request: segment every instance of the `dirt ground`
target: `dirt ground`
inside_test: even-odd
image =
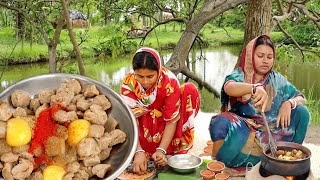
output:
[[[310,125],[307,131],[307,132],[304,142],[307,143],[311,143],[316,145],[320,145],[320,132],[319,134],[320,129],[320,125]]]

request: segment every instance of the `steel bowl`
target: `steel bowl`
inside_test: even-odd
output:
[[[111,89],[103,84],[97,81],[83,76],[70,74],[56,73],[51,74],[47,74],[35,76],[22,80],[12,85],[3,91],[0,95],[0,100],[7,102],[13,109],[10,99],[10,95],[16,90],[23,90],[27,92],[33,96],[42,90],[47,89],[55,89],[59,87],[67,79],[77,79],[81,85],[90,84],[95,84],[100,93],[105,95],[109,100],[113,106],[107,111],[108,116],[112,117],[118,121],[118,128],[125,132],[127,136],[127,138],[125,142],[121,144],[114,146],[108,159],[102,162],[112,165],[112,170],[107,173],[104,179],[114,179],[120,175],[127,167],[130,163],[134,155],[137,146],[138,140],[138,129],[136,124],[136,120],[130,108],[123,102],[121,97],[115,92]]]
[[[270,151],[268,146],[264,149],[263,154],[261,157],[261,166],[266,170],[271,173],[276,175],[287,176],[299,176],[309,172],[311,164],[310,161],[311,155],[311,151],[306,147],[300,144],[292,142],[288,142],[278,141],[277,143],[277,147],[278,149],[289,150],[295,149],[300,150],[307,155],[304,159],[292,160],[287,160],[279,159],[275,157],[267,155],[271,152]]]
[[[168,164],[175,172],[180,173],[191,173],[195,171],[195,169],[199,167],[203,162],[203,161],[200,157],[190,154],[180,154],[172,156],[168,159]]]

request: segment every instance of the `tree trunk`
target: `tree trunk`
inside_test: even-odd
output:
[[[48,46],[48,50],[49,66],[49,73],[55,73],[56,71],[56,49],[53,45],[53,43],[50,43]]]
[[[264,34],[268,35],[271,33],[272,27],[272,0],[248,0],[248,8],[246,16],[246,21],[244,39],[243,46],[244,46],[251,40],[260,35]]]
[[[110,11],[106,8],[108,7],[106,7],[104,11],[105,11],[104,14],[104,25],[106,25],[110,23],[111,22],[110,15]],[[108,5],[106,2],[106,6]]]
[[[273,27],[272,22],[272,0],[248,0],[248,8],[246,16],[245,32],[244,37],[243,46],[244,48],[247,44],[249,42],[256,37],[260,35],[269,35],[271,32]],[[235,67],[239,67],[240,59],[242,51],[239,53],[239,57],[237,63]]]
[[[73,45],[75,53],[76,53],[76,58],[78,63],[78,67],[79,69],[80,75],[85,75],[85,71],[81,55],[80,50],[76,41],[76,39],[72,30],[69,14],[66,1],[65,0],[61,0],[62,5],[65,19],[66,19],[67,25],[68,30],[70,39]]]
[[[56,64],[56,48],[60,38],[61,31],[65,23],[65,19],[63,13],[64,12],[61,12],[60,17],[55,28],[54,36],[53,36],[52,40],[50,39],[48,35],[45,31],[43,27],[39,29],[43,36],[48,47],[49,68],[49,73],[55,73],[57,69]]]
[[[24,30],[25,28],[24,25],[25,27],[24,20],[25,22],[23,15],[21,13],[17,12],[16,15],[16,40],[18,40],[23,39],[24,35],[24,31],[25,32]]]

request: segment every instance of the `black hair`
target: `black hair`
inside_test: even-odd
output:
[[[142,51],[144,52],[139,52],[134,55],[132,65],[134,70],[145,68],[147,69],[154,70],[158,71],[159,69],[158,64],[156,59],[151,53]]]
[[[273,52],[275,52],[275,48],[273,42],[267,37],[263,35],[259,37],[256,42],[255,47],[255,48],[259,46],[260,45],[266,45],[270,46],[273,50]]]

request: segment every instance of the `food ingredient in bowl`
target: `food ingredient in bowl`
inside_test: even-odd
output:
[[[18,118],[10,118],[7,123],[7,127],[6,140],[8,145],[15,147],[21,146],[25,145],[29,143],[31,139],[31,129],[28,123],[24,119]]]
[[[215,174],[213,171],[209,170],[202,170],[201,169],[200,174],[203,180],[210,180],[214,178]]]
[[[216,173],[219,173],[223,171],[225,167],[225,164],[223,162],[217,161],[211,161],[213,162],[209,162],[207,165],[207,169],[208,169]]]
[[[305,156],[305,152],[304,154],[303,151],[295,149],[290,150],[286,150],[278,149],[276,155],[277,153],[277,157],[278,159],[287,160],[295,160],[304,159],[306,155]],[[269,156],[271,156],[271,153],[268,153]]]
[[[50,165],[46,167],[43,172],[43,179],[46,180],[62,180],[64,175],[66,174],[65,170],[61,167],[56,165]]]
[[[68,127],[68,137],[67,142],[70,146],[74,146],[78,144],[83,138],[87,137],[87,136],[89,133],[90,126],[90,122],[86,120],[82,119],[78,119],[80,120],[76,120],[72,121]]]
[[[52,106],[52,107],[42,110],[38,117],[35,121],[35,126],[33,129],[33,141],[32,139],[31,144],[29,147],[28,152],[32,154],[35,154],[36,156],[34,159],[35,164],[36,168],[39,165],[48,161],[45,155],[45,152],[43,151],[45,142],[51,137],[55,135],[56,133],[57,128],[57,124],[53,121],[52,116],[53,111],[60,108],[60,106],[56,105]]]

